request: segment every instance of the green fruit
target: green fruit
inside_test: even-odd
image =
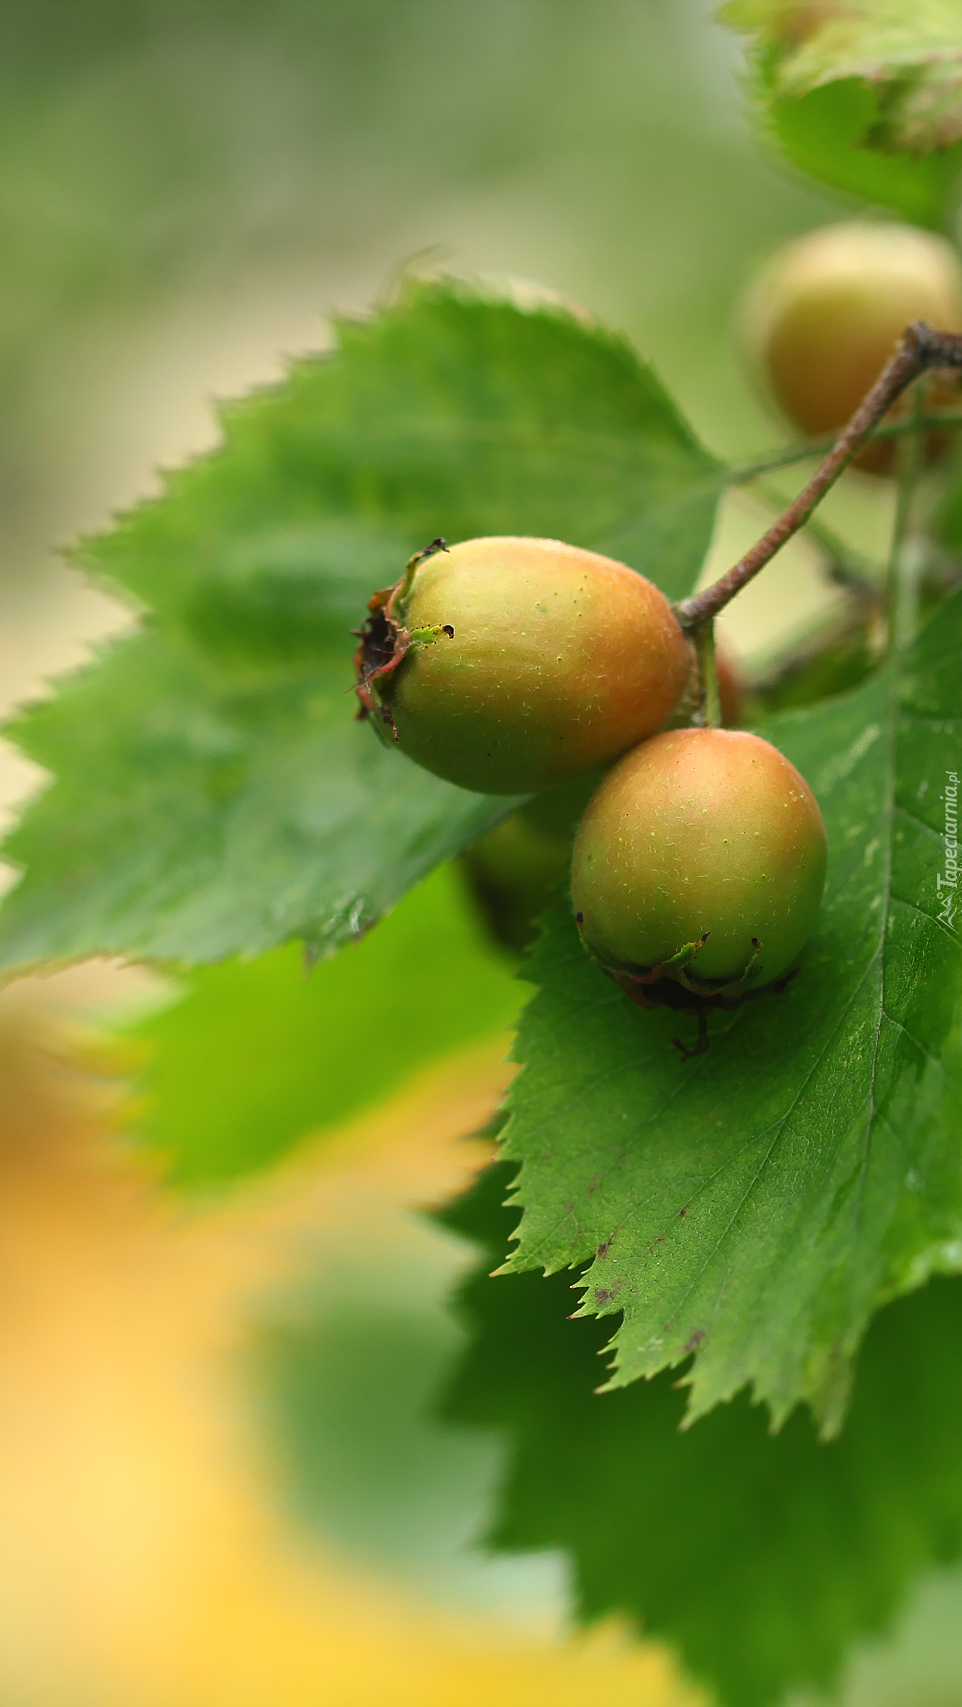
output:
[[[650,984],[665,978],[700,996],[723,995],[732,1001],[783,978],[793,968],[815,922],[824,883],[826,856],[825,830],[819,809],[801,774],[773,746],[751,733],[697,727],[661,734],[628,754],[605,778],[585,812],[575,842],[572,865],[572,898],[586,946],[607,970]]]
[[[375,595],[367,635],[362,639],[359,693],[383,733],[389,723],[400,750],[437,775],[471,790],[505,794],[534,792],[609,763],[666,722],[681,695],[689,668],[688,645],[666,597],[651,583],[623,565],[598,554],[552,540],[510,537],[476,539],[426,555],[392,593]],[[365,666],[365,646],[375,668]]]
[[[580,818],[599,781],[597,774],[590,773],[535,796],[463,853],[460,860],[473,898],[495,940],[516,953],[523,951],[536,936],[535,922],[543,912],[569,872],[573,838]]]
[[[941,238],[912,227],[854,222],[828,225],[790,242],[761,273],[743,309],[743,339],[755,368],[761,372],[786,416],[807,434],[835,432],[847,422],[891,355],[908,324],[920,319],[941,330],[962,331],[962,270],[954,250]],[[872,472],[883,472],[893,465],[894,441],[881,441],[862,452],[857,465]],[[929,381],[927,402],[931,408],[959,402],[958,384]],[[889,418],[906,411],[909,405],[903,400]],[[933,436],[929,451],[939,448]]]

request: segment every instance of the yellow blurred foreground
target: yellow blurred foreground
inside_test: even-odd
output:
[[[330,1142],[230,1199],[188,1211],[153,1185],[146,1167],[116,1140],[118,1098],[107,1077],[83,1069],[64,1023],[52,1017],[45,986],[25,983],[0,1002],[0,1454],[0,1695],[6,1707],[398,1707],[574,1707],[594,1698],[614,1707],[674,1707],[693,1702],[661,1649],[634,1645],[613,1629],[562,1646],[520,1641],[492,1620],[435,1614],[345,1567],[280,1516],[247,1410],[240,1352],[253,1301],[295,1268],[306,1249],[362,1212],[368,1225],[453,1190],[483,1151],[455,1140],[485,1119],[505,1079],[501,1047],[449,1062]]]

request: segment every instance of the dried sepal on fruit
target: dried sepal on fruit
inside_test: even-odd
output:
[[[814,796],[794,766],[771,744],[748,732],[702,728],[671,731],[651,739],[626,756],[605,778],[585,812],[575,842],[572,863],[572,900],[585,948],[631,999],[643,1006],[667,1005],[699,1016],[699,1049],[705,1046],[707,1011],[712,1007],[733,1008],[752,995],[785,987],[814,925],[824,884],[826,857],[825,828]]]
[[[395,613],[409,589],[418,565],[436,552],[447,550],[446,542],[439,536],[424,550],[413,555],[406,566],[404,576],[391,587],[375,591],[368,603],[369,616],[360,629],[352,631],[360,640],[354,656],[355,691],[359,701],[357,720],[380,719],[391,727],[393,740],[397,741],[397,733],[389,706],[381,699],[379,684],[401,665],[413,641],[422,643],[434,641],[442,634],[453,639],[453,630],[448,624],[433,633],[413,635]]]
[[[475,539],[417,556],[396,588],[375,595],[358,654],[358,692],[364,711],[390,727],[400,750],[443,779],[480,793],[529,794],[606,765],[665,724],[681,697],[690,668],[689,646],[668,600],[651,582],[615,560],[558,541],[514,536]]]

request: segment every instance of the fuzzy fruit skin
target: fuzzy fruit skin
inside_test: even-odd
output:
[[[939,330],[962,331],[962,270],[954,250],[942,239],[912,227],[849,222],[822,227],[789,243],[762,273],[746,301],[742,319],[743,338],[754,366],[762,371],[784,414],[807,434],[818,435],[839,429],[847,422],[891,355],[907,325],[921,318]],[[872,473],[891,469],[896,453],[894,441],[883,441],[864,450],[856,465]],[[942,407],[961,401],[957,384],[929,380],[928,405]],[[887,419],[905,414],[909,405],[902,399]],[[929,454],[940,448],[935,435],[930,435]]]
[[[667,599],[651,582],[611,559],[557,541],[519,537],[469,539],[421,563],[401,617],[410,631],[452,625],[455,637],[413,647],[384,687],[383,697],[394,718],[399,748],[433,773],[476,792],[531,793],[608,763],[664,724],[682,694],[688,671],[688,645]]]
[[[570,867],[573,838],[583,812],[601,780],[601,773],[591,772],[539,794],[488,832],[459,857],[474,901],[495,940],[515,952],[523,952],[537,937],[536,921],[547,908]],[[740,669],[716,640],[716,664],[722,721],[727,727],[738,725],[748,689]],[[690,644],[691,664],[688,682],[670,726],[687,726],[701,696],[695,647]]]
[[[606,777],[589,804],[576,837],[572,863],[572,898],[587,948],[608,968],[641,973],[662,965],[707,932],[711,934],[683,968],[665,970],[681,983],[680,973],[710,987],[731,984],[752,966],[749,988],[762,988],[790,972],[813,928],[824,886],[826,851],[824,824],[812,793],[794,766],[770,744],[749,732],[697,727],[660,734],[625,756]],[[756,957],[752,938],[763,945]]]

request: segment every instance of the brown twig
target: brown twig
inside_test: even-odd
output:
[[[808,519],[835,481],[858,453],[876,425],[900,395],[919,375],[933,368],[962,368],[962,334],[935,331],[921,320],[907,328],[900,348],[887,364],[812,479],[750,551],[735,566],[711,586],[685,600],[675,608],[682,627],[690,631],[713,617],[760,571]]]
[[[800,444],[792,445],[751,462],[731,466],[724,475],[728,485],[747,485],[771,473],[792,467],[800,462],[822,457],[833,448],[836,439],[829,434]],[[876,428],[873,438],[877,441],[891,442],[918,431],[944,431],[962,427],[962,412],[955,410],[942,410],[923,414],[917,422],[913,419],[885,421]]]

